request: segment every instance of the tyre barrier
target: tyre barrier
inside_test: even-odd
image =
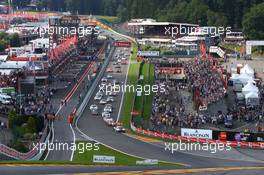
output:
[[[209,139],[199,138],[193,138],[175,135],[167,134],[166,133],[154,132],[140,128],[135,127],[131,122],[131,129],[138,134],[141,134],[146,136],[155,137],[161,139],[166,139],[175,141],[190,142],[195,142],[203,144],[203,143],[212,144],[221,144],[228,145],[232,147],[245,148],[260,149],[264,149],[264,143],[262,142],[253,142],[235,141],[226,141]]]
[[[15,150],[2,144],[0,144],[0,153],[9,157],[13,158],[17,160],[26,160],[30,159],[35,156],[38,152],[38,150],[37,149],[33,149],[30,151],[26,153],[22,153]]]

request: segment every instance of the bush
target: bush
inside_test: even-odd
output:
[[[10,147],[20,152],[25,153],[29,151],[28,149],[21,141],[17,140],[8,146],[10,146]]]
[[[37,127],[35,119],[33,117],[29,117],[27,122],[26,133],[36,133],[37,131]]]

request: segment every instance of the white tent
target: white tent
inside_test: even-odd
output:
[[[8,57],[8,55],[0,55],[0,61],[6,61]]]
[[[240,73],[242,74],[246,74],[252,77],[253,79],[254,75],[254,71],[247,63],[242,69],[241,67]]]
[[[232,74],[231,79],[234,80],[238,80],[239,78],[239,74],[234,74],[236,73]]]
[[[251,92],[245,95],[246,104],[248,105],[255,106],[259,105],[259,97],[258,93],[254,92]]]
[[[250,75],[243,73],[244,74],[240,74],[238,77],[239,80],[245,85],[249,82],[247,81],[253,80],[253,79]]]
[[[251,98],[259,98],[259,97],[258,93],[254,92],[251,92],[245,95],[245,97],[246,99]]]
[[[249,81],[247,85],[242,88],[242,92],[245,96],[246,98],[246,94],[253,92],[253,93],[257,93],[258,95],[259,91],[258,87],[257,87],[254,85],[253,85],[252,81]]]

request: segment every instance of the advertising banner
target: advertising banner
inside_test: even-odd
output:
[[[193,138],[197,138],[212,139],[212,130],[197,129],[181,128],[181,136]]]
[[[213,139],[216,140],[232,141],[247,142],[264,142],[264,133],[256,133],[240,132],[222,131],[213,131]]]
[[[96,163],[107,163],[114,164],[115,162],[115,157],[114,156],[110,156],[98,155],[93,155],[93,162]]]
[[[138,56],[154,57],[156,57],[160,56],[160,52],[158,51],[138,51]]]
[[[114,44],[115,47],[127,47],[127,48],[131,47],[131,42],[121,41],[116,41]]]

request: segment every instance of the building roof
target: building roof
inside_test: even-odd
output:
[[[200,26],[196,24],[182,23],[166,22],[157,22],[154,20],[155,21],[151,20],[142,20],[144,21],[136,22],[130,22],[129,21],[128,26],[161,26],[176,25],[191,26],[198,26],[196,27]]]
[[[28,62],[26,61],[7,61],[5,62],[0,62],[0,69],[22,69],[20,68],[26,67],[28,66]]]
[[[0,55],[0,61],[6,61],[8,57],[8,55]]]

